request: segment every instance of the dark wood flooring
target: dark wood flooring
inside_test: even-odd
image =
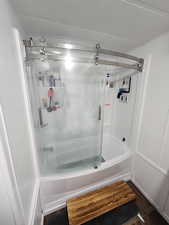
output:
[[[168,225],[168,224],[163,218],[149,202],[135,186],[132,182],[128,182],[128,183],[132,189],[133,189],[137,196],[137,200],[126,204],[122,206],[92,220],[86,223],[83,224],[85,225],[123,225],[121,224],[130,225]],[[45,217],[44,225],[69,225],[67,213],[67,209],[65,208],[60,210]],[[144,220],[144,224],[137,215],[138,215],[139,212],[140,214]]]

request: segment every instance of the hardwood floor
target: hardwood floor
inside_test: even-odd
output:
[[[88,222],[84,223],[84,225],[123,225],[121,224],[130,225],[169,225],[156,210],[135,186],[132,182],[128,182],[129,185],[135,193],[137,197],[136,200],[128,203],[102,215]],[[65,208],[61,210],[60,210],[45,217],[44,225],[69,225],[68,218],[67,209]],[[141,217],[143,218],[144,222],[138,217],[138,213],[140,213]]]

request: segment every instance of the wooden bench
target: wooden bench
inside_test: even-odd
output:
[[[69,222],[70,225],[80,225],[97,217],[103,214],[120,206],[136,199],[136,195],[126,182],[122,181],[115,183],[99,189],[69,200],[67,202],[67,207]]]

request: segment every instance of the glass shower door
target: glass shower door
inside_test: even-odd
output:
[[[59,62],[50,62],[50,69],[46,71],[35,71],[37,77],[40,100],[40,110],[41,108],[40,116],[43,121],[44,126],[40,127],[41,150],[43,154],[42,165],[43,173],[55,173],[58,171],[68,171],[86,168],[97,167],[101,161],[102,135],[102,106],[104,94],[104,87],[103,74],[100,74],[98,66],[79,63],[74,65],[74,67],[70,70],[65,67],[65,65]]]

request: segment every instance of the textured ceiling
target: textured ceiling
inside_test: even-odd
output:
[[[105,47],[109,47],[118,50],[127,51],[142,44],[151,39],[161,34],[161,33],[169,31],[169,0],[11,0],[16,10],[23,27],[28,35],[43,36],[70,40],[80,40],[84,42],[86,41],[92,43],[100,42]]]

